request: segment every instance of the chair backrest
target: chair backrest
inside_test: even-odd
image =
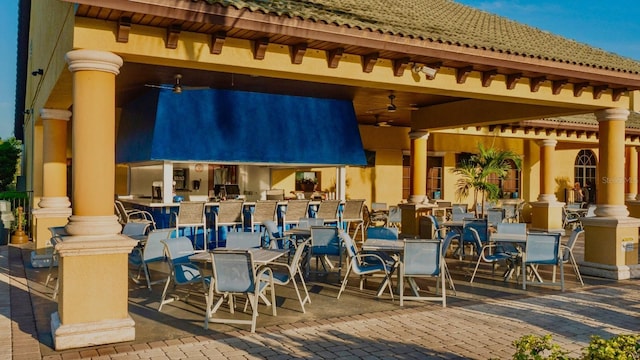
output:
[[[164,245],[165,253],[171,265],[186,263],[190,263],[189,257],[194,254],[194,250],[193,245],[191,241],[188,237],[178,237],[176,238],[170,238],[162,240],[162,242]]]
[[[308,214],[309,200],[289,200],[286,207],[285,214],[285,218],[287,223],[298,223],[299,219],[304,218],[308,218]]]
[[[170,238],[173,229],[156,229],[158,230],[153,230],[148,233],[144,248],[142,255],[143,262],[151,262],[160,260],[165,257],[165,249],[164,245],[163,240]]]
[[[547,264],[557,264],[559,259],[560,237],[562,236],[558,233],[529,233],[527,237],[525,252],[525,259],[526,263]]]
[[[352,200],[347,200],[346,199],[342,216],[343,221],[348,221],[363,220],[363,215],[362,213],[365,201],[364,199],[354,199]]]
[[[123,235],[145,235],[150,227],[150,223],[146,222],[129,222],[124,225],[122,232]]]
[[[460,239],[460,234],[456,231],[449,231],[443,240],[442,251],[443,254],[446,254],[451,243],[454,239]]]
[[[243,249],[259,248],[261,245],[262,234],[259,232],[228,232],[226,240],[226,248],[233,249]]]
[[[200,225],[204,225],[205,221],[205,202],[199,201],[184,201],[179,203],[179,207],[178,212],[176,225],[179,226]]]
[[[492,208],[487,210],[487,218],[489,225],[495,227],[499,224],[502,223],[505,218],[505,210],[501,208]]]
[[[325,221],[337,220],[338,216],[338,209],[340,204],[340,200],[323,200],[319,206],[316,214],[316,218],[321,219]]]
[[[404,244],[403,265],[403,274],[408,275],[437,276],[441,273],[442,250],[442,242],[438,240],[428,239],[406,239]]]
[[[284,200],[285,196],[285,190],[283,189],[268,189],[270,190],[266,190],[266,199],[269,200]]]
[[[290,262],[290,274],[293,278],[300,269],[302,258],[311,239],[307,239],[297,245],[296,250]]]
[[[595,213],[596,205],[589,205],[587,209],[587,214],[586,212],[585,217],[592,217],[596,216]]]
[[[496,229],[498,233],[515,234],[519,234],[526,235],[527,230],[526,228],[526,224],[524,223],[501,223],[499,224],[498,224]]]
[[[242,216],[243,208],[243,200],[227,200],[219,202],[218,210],[216,215],[218,224],[229,224],[242,223],[243,215]]]
[[[516,219],[517,217],[517,204],[511,203],[507,203],[502,205],[502,209],[503,208],[505,212],[504,217],[505,215],[505,219]]]
[[[442,201],[439,200],[435,202],[438,207],[452,207],[452,202],[448,201]]]
[[[347,232],[340,230],[339,235],[342,240],[347,251],[348,256],[352,259],[352,261],[356,260],[356,257],[358,253],[358,251],[355,245],[353,240]],[[357,263],[359,264],[360,262],[358,259]]]
[[[467,213],[468,211],[468,205],[466,204],[452,204],[452,214],[458,214]]]
[[[432,238],[434,235],[436,239],[441,239],[442,235],[440,231],[440,225],[436,217],[437,216],[431,215],[433,214],[429,214],[425,216],[427,217],[427,219],[431,222],[432,226]]]
[[[263,222],[269,220],[273,220],[276,218],[277,202],[276,200],[259,200],[255,202],[255,207],[253,212],[252,219],[255,222]]]
[[[584,229],[580,227],[575,227],[577,228],[573,229],[567,242],[565,245],[566,249],[565,248],[562,254],[563,258],[563,261],[568,261],[569,259],[569,255],[570,251],[572,251],[579,236],[584,233]]]
[[[399,236],[398,233],[398,229],[394,227],[368,227],[366,231],[367,231],[367,238],[375,239],[390,240],[397,240]]]
[[[383,211],[387,210],[387,203],[379,202],[372,202],[371,206],[371,210],[372,212],[379,211]]]
[[[401,223],[402,220],[401,209],[399,206],[389,206],[388,222],[391,224]]]
[[[453,212],[452,215],[452,220],[455,221],[462,221],[466,219],[472,219],[476,216],[472,213],[466,213],[468,212],[463,213],[457,212],[459,213]]]
[[[311,250],[312,254],[340,255],[341,247],[338,228],[333,226],[311,226]]]
[[[188,195],[188,200],[190,201],[205,202],[209,201],[209,196],[207,195]]]
[[[463,219],[463,227],[462,240],[465,242],[469,241],[473,242],[474,240],[469,229],[473,229],[476,231],[481,242],[484,243],[488,240],[488,223],[487,219]]]
[[[322,218],[300,218],[298,227],[305,229],[308,229],[313,226],[324,226],[324,219]]]
[[[475,228],[469,227],[471,228],[466,229],[467,240],[463,240],[466,242],[470,242],[475,249],[479,257],[482,253],[483,251],[483,243],[478,232]],[[463,236],[464,238],[464,234],[463,232]]]
[[[118,200],[115,200],[114,203],[115,213],[118,217],[118,221],[123,225],[129,222],[129,217],[127,212],[122,202]]]
[[[254,291],[255,287],[255,269],[251,253],[247,250],[236,250],[216,249],[210,253],[213,271],[214,285],[214,289],[219,293],[249,293]]]

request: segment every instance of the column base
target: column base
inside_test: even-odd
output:
[[[417,204],[428,204],[429,202],[429,200],[427,196],[425,195],[410,195],[409,199],[408,200],[407,199],[408,203]]]
[[[51,326],[52,334],[55,350],[61,350],[106,344],[130,341],[135,340],[135,323],[131,317],[125,319],[109,320],[105,320],[97,322],[73,324],[67,325],[61,324],[58,312],[51,314]]]
[[[584,238],[584,264],[597,264],[589,267],[599,270],[591,270],[598,272],[610,273],[608,277],[615,278],[628,278],[632,272],[637,273],[640,269],[638,266],[638,229],[640,226],[640,219],[628,217],[607,217],[595,216],[582,219],[583,228],[585,229]]]
[[[94,235],[100,235],[119,234],[122,230],[122,225],[118,222],[118,218],[114,215],[104,216],[81,216],[73,215],[69,218],[69,222],[66,226],[66,231],[72,235],[85,235],[89,236]]]
[[[581,262],[579,266],[581,274],[594,276],[604,278],[618,280],[636,279],[640,278],[640,265],[611,265],[589,262]]]
[[[543,201],[530,202],[532,209],[532,219],[530,229],[531,231],[554,232],[564,233],[565,231],[562,219],[562,208],[566,204],[562,202],[558,202],[553,194],[540,194],[539,199],[547,199]]]

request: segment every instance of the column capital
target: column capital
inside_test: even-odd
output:
[[[117,55],[110,52],[94,50],[81,49],[79,50],[74,50],[67,52],[65,58],[68,64],[69,70],[73,72],[85,70],[91,70],[108,72],[118,76],[120,67],[123,65],[123,59]]]
[[[609,109],[599,110],[594,113],[598,122],[613,120],[622,120],[627,121],[630,111],[626,109],[620,108],[611,108]]]
[[[542,147],[547,147],[547,146],[551,147],[555,147],[557,145],[558,141],[555,139],[543,139],[538,141],[538,145]]]
[[[428,131],[420,130],[416,130],[412,129],[408,134],[410,139],[415,140],[422,139],[427,140],[428,138],[430,133]]]
[[[71,111],[59,109],[53,109],[43,108],[41,109],[40,110],[40,115],[41,119],[45,120],[49,119],[58,120],[62,120],[69,121],[72,115]]]

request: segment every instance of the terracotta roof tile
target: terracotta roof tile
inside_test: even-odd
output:
[[[492,14],[448,0],[256,0],[204,0],[210,4],[217,4],[264,13],[344,26],[400,36],[417,38],[461,46],[519,55],[533,58],[636,74],[640,73],[640,61],[627,58],[532,27]]]

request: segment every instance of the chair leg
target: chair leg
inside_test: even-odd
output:
[[[579,268],[575,259],[572,253],[570,253],[570,260],[574,270],[576,277],[580,282],[583,287],[584,285],[584,283],[580,273]]]
[[[480,258],[479,257],[475,267],[474,271],[470,280],[470,284],[471,282],[472,284],[475,277],[477,270],[482,259]]]
[[[344,290],[346,287],[348,281],[348,277],[351,270],[351,265],[346,272],[346,274],[342,282],[341,288],[338,294],[337,298],[338,300],[341,294]]]

